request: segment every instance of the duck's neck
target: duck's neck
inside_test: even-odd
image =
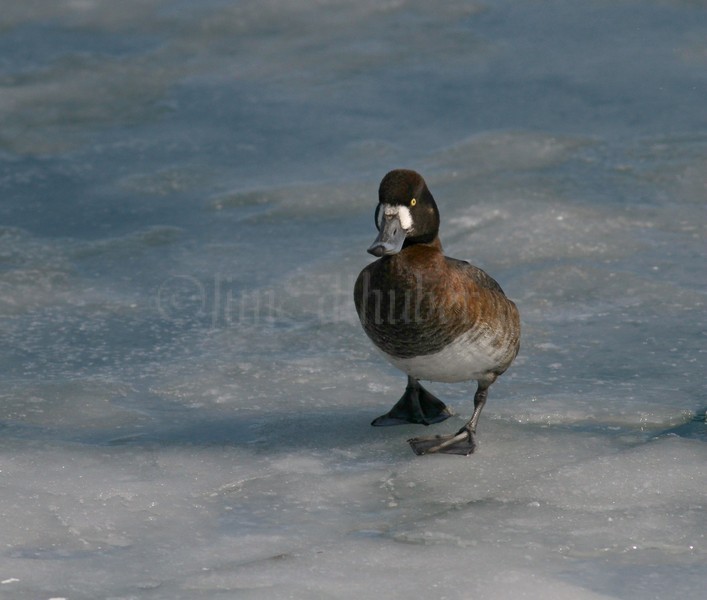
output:
[[[439,238],[440,237],[435,237],[433,241],[428,244],[440,252],[443,252],[443,250],[441,242]]]
[[[442,252],[442,246],[438,236],[437,235],[434,239],[428,242],[421,242],[419,241],[411,243],[405,243],[403,246],[403,250],[418,247],[428,247]]]

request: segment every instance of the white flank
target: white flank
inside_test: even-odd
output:
[[[469,334],[463,334],[439,352],[432,354],[409,358],[399,358],[383,353],[386,358],[395,366],[412,377],[422,380],[446,382],[455,382],[484,379],[490,371],[496,369],[503,360],[506,354],[504,348],[493,347],[491,336],[480,336],[472,344],[469,340]]]

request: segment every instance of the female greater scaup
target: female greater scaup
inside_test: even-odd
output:
[[[472,417],[459,432],[452,435],[409,439],[415,454],[442,453],[469,455],[476,449],[475,431],[490,386],[511,364],[519,350],[520,322],[516,305],[507,298],[498,283],[482,270],[464,261],[445,257],[438,237],[439,215],[437,206],[423,178],[412,170],[393,170],[381,180],[375,220],[379,235],[367,251],[380,258],[364,268],[357,279],[354,290],[355,307],[365,332],[388,360],[409,376],[405,393],[390,411],[372,422],[375,427],[413,423],[428,425],[445,420],[452,414],[443,403],[420,385],[419,380],[450,382],[477,380]]]

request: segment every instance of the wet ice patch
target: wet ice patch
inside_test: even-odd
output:
[[[88,125],[103,126],[143,119],[154,116],[157,101],[161,99],[181,69],[176,66],[172,69],[163,69],[138,61],[121,61],[80,57],[75,57],[62,63],[52,65],[40,73],[27,75],[23,83],[6,91],[4,103],[0,104],[0,120],[4,132],[0,139],[0,146],[12,152],[45,155],[65,151],[84,141],[85,130]],[[32,132],[21,136],[22,131]]]
[[[4,391],[2,397],[5,410],[3,419],[4,423],[25,427],[37,427],[49,432],[62,432],[70,436],[73,432],[99,429],[112,430],[117,436],[120,429],[127,426],[132,428],[148,421],[140,411],[132,411],[120,405],[120,400],[128,395],[131,391],[128,385],[115,382],[101,381],[79,381],[37,384],[33,386],[22,386],[16,385]]]
[[[560,164],[571,159],[578,149],[591,144],[591,140],[586,138],[563,136],[553,136],[538,132],[522,131],[499,131],[482,133],[460,141],[436,154],[430,160],[430,165],[435,171],[435,178],[464,181],[471,177],[488,176],[498,172],[539,170]]]
[[[342,182],[332,185],[324,183],[314,184],[295,183],[282,187],[271,187],[246,191],[240,190],[219,194],[209,200],[209,208],[218,211],[229,211],[237,219],[252,219],[264,215],[273,218],[292,216],[302,218],[317,216],[321,218],[333,215],[350,214],[360,211],[364,207],[373,212],[375,195],[371,193],[367,182],[356,183]]]
[[[450,242],[446,245],[460,257],[481,258],[492,264],[507,266],[521,262],[531,263],[559,256],[572,259],[587,258],[602,260],[620,257],[635,251],[640,245],[639,239],[618,234],[634,227],[638,229],[643,225],[627,215],[616,214],[613,210],[605,213],[589,207],[572,206],[554,197],[532,197],[486,201],[481,198],[473,199],[469,207],[450,215],[445,227]],[[502,224],[503,238],[499,239]]]

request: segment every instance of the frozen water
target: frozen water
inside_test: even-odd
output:
[[[0,598],[24,600],[284,598],[702,599],[707,582],[706,372],[707,10],[703,3],[665,0],[485,2],[214,0],[38,0],[3,3],[0,25],[0,536]],[[520,307],[524,326],[521,355],[492,389],[479,429],[480,451],[472,457],[415,457],[405,442],[419,427],[373,429],[368,425],[403,393],[404,377],[379,359],[361,330],[352,307],[352,287],[374,235],[373,212],[378,181],[396,166],[421,170],[441,206],[444,250],[488,270]],[[470,415],[472,384],[429,385],[460,414],[434,430],[451,431]]]

